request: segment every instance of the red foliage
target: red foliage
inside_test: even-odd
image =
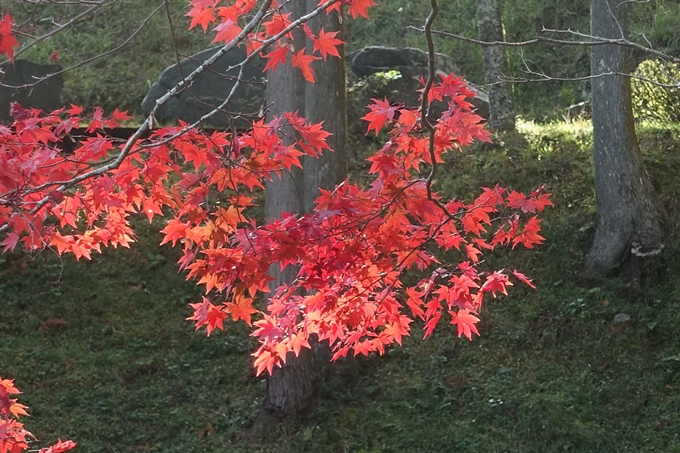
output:
[[[13,20],[9,14],[10,13],[6,13],[2,19],[0,19],[0,54],[7,54],[10,60],[14,61],[14,47],[17,47],[19,44],[15,37],[13,36],[12,32]]]
[[[0,378],[0,453],[19,453],[29,449],[29,444],[35,437],[23,427],[23,424],[18,421],[19,416],[28,416],[26,411],[27,407],[10,398],[9,396],[21,393],[14,385],[14,381]],[[40,449],[38,453],[60,453],[68,451],[76,447],[76,443],[70,440],[63,442],[60,439],[56,444],[52,446]]]
[[[328,148],[322,124],[310,124],[292,112],[266,123],[260,120],[244,133],[214,132],[209,134],[183,125],[155,130],[145,142],[133,141],[123,145],[107,137],[102,128],[111,127],[127,117],[119,111],[107,119],[99,109],[88,125],[97,135],[68,155],[54,144],[70,139],[69,132],[81,122],[79,107],[47,114],[26,110],[11,127],[0,127],[0,231],[4,252],[20,245],[30,251],[48,248],[86,258],[103,246],[128,247],[135,237],[129,222],[131,214],[143,212],[151,222],[156,215],[166,217],[163,243],[180,244],[184,252],[179,262],[187,277],[205,285],[206,296],[192,306],[197,329],[205,325],[208,335],[230,317],[253,325],[261,346],[254,354],[257,374],[281,364],[289,351],[297,355],[313,336],[330,344],[335,358],[383,350],[409,334],[413,317],[425,321],[425,336],[430,335],[444,314],[460,335],[472,339],[485,293],[507,293],[510,274],[531,286],[531,281],[517,271],[477,269],[484,252],[502,245],[531,247],[542,242],[536,217],[524,218],[552,204],[540,190],[526,196],[499,187],[485,188],[475,201],[447,200],[432,189],[433,165],[443,161],[443,155],[471,144],[475,140],[488,141],[488,134],[466,98],[472,95],[462,79],[447,75],[429,89],[426,97],[449,105],[430,131],[421,123],[421,112],[374,99],[366,118],[369,132],[386,130],[390,140],[369,160],[374,181],[365,187],[346,181],[332,191],[321,190],[313,212],[303,216],[291,213],[259,225],[249,214],[254,202],[253,190],[263,188],[266,179],[300,165],[300,156],[318,156]],[[269,68],[286,60],[289,49],[286,36],[292,26],[288,17],[272,10],[264,13],[265,25],[251,30],[239,19],[256,6],[252,0],[238,0],[222,7],[219,0],[191,0],[192,27],[219,21],[216,40],[229,41],[242,31],[249,31],[245,40],[250,52],[260,52],[271,43]],[[273,264],[296,267],[297,278],[270,293],[265,308],[252,306],[258,294],[268,292],[269,270]],[[310,63],[320,58],[297,48],[291,60],[309,82],[315,77]],[[321,32],[312,50],[323,57],[337,55],[335,34]],[[415,286],[404,286],[402,273],[414,267],[429,274]],[[365,15],[373,0],[347,0],[352,15]],[[282,125],[293,127],[299,140],[286,145],[277,132]],[[455,250],[459,253],[459,264],[442,265],[438,252]]]

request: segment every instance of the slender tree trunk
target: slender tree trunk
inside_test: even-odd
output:
[[[616,74],[593,78],[592,82],[593,126],[593,150],[598,218],[595,237],[585,263],[584,276],[595,277],[613,268],[628,257],[633,246],[633,253],[645,248],[648,253],[660,250],[664,234],[663,225],[666,215],[645,170],[636,135],[631,102],[630,79]],[[621,38],[625,23],[625,10],[629,6],[617,0],[591,0],[591,32],[593,36],[605,38]],[[601,45],[592,47],[591,72],[593,76],[611,72],[625,73],[629,71],[626,48],[614,45]]]
[[[346,82],[344,58],[344,46],[340,46],[339,51],[341,58],[329,56],[326,61],[317,61],[314,67],[316,74],[316,84],[306,84],[305,99],[305,117],[314,123],[324,121],[323,129],[334,134],[326,140],[333,152],[326,151],[320,158],[305,157],[303,161],[305,194],[303,208],[305,212],[310,212],[319,193],[319,187],[330,191],[347,177],[347,156],[346,152],[347,134],[346,99]],[[325,31],[341,31],[336,37],[344,41],[343,28],[338,14],[334,12],[330,15],[320,14],[309,24],[316,35],[322,27]],[[306,0],[310,10],[318,4],[318,0]],[[313,41],[306,39],[306,48],[313,49]]]
[[[285,174],[267,184],[265,214],[267,218],[279,217],[282,212],[307,213],[312,210],[314,200],[319,196],[319,188],[332,189],[346,177],[346,125],[344,60],[329,56],[327,61],[318,61],[313,64],[317,80],[315,84],[306,83],[300,71],[289,64],[279,66],[269,77],[267,89],[270,117],[279,116],[285,112],[294,112],[314,123],[324,121],[324,129],[333,134],[328,141],[334,152],[327,152],[318,159],[309,157],[303,159],[303,169],[296,169],[289,174]],[[284,421],[298,421],[309,417],[318,406],[318,391],[317,366],[314,366],[314,352],[304,349],[298,358],[291,354],[282,368],[276,368],[268,380],[267,392],[260,417],[256,423],[255,430],[261,433],[266,428]],[[328,15],[322,14],[308,24],[317,35],[322,26],[327,32],[342,29],[337,14]],[[289,266],[282,271],[277,266],[270,270],[275,280],[270,285],[274,288],[295,278],[297,270]],[[308,0],[300,2],[291,2],[287,8],[297,18],[318,5],[317,0]],[[311,50],[314,44],[300,31],[295,31],[295,49],[305,47]],[[281,133],[291,138],[291,131],[284,128]]]
[[[502,77],[508,74],[508,61],[504,46],[483,46],[482,50],[484,75],[489,97],[489,108],[490,112],[489,125],[493,130],[514,130],[515,122],[511,87],[510,83],[502,83]],[[477,0],[476,5],[479,39],[488,42],[504,40],[500,11],[497,0]]]

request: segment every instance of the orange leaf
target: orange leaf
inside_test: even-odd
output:
[[[259,312],[252,307],[253,299],[251,298],[240,296],[235,296],[233,300],[235,303],[226,303],[227,312],[231,314],[233,321],[237,321],[241,319],[246,322],[249,326],[252,325],[251,319],[251,315]]]
[[[256,368],[256,376],[258,376],[266,369],[271,376],[274,365],[278,363],[278,355],[270,350],[261,348],[260,350],[253,355],[256,359],[254,365]]]

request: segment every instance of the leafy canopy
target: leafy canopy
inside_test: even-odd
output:
[[[437,121],[422,118],[422,110],[374,100],[364,118],[372,132],[386,131],[390,139],[369,159],[372,182],[364,187],[347,180],[331,191],[321,190],[312,214],[288,213],[260,224],[250,215],[256,202],[255,190],[264,188],[265,180],[302,165],[299,158],[331,151],[325,141],[330,133],[292,112],[268,121],[256,120],[247,132],[223,131],[209,133],[185,123],[152,131],[143,142],[140,137],[150,130],[151,118],[126,142],[108,136],[105,130],[129,118],[123,111],[106,115],[98,108],[87,121],[88,138],[70,154],[59,147],[85,119],[79,106],[48,113],[13,106],[14,125],[0,128],[0,245],[5,253],[20,246],[29,252],[48,249],[85,258],[107,246],[129,247],[135,237],[129,217],[142,211],[151,222],[157,215],[165,218],[162,242],[183,248],[178,267],[205,289],[205,297],[191,305],[196,328],[223,329],[226,319],[248,322],[261,345],[254,354],[256,373],[270,372],[315,339],[331,344],[334,359],[349,354],[383,353],[387,345],[401,343],[415,317],[424,320],[427,337],[445,316],[460,335],[472,339],[485,294],[507,294],[511,275],[532,287],[532,281],[516,270],[484,270],[479,267],[484,253],[499,246],[531,248],[543,241],[535,213],[552,204],[540,189],[525,195],[498,187],[484,188],[475,200],[444,199],[433,189],[436,168],[446,154],[490,137],[468,101],[473,95],[462,79],[449,74],[424,85],[423,98],[446,105]],[[216,42],[225,42],[224,51],[243,44],[249,56],[266,52],[267,71],[290,62],[311,83],[318,60],[339,56],[340,41],[332,31],[315,34],[303,23],[315,15],[346,5],[353,16],[366,16],[372,0],[329,0],[301,19],[283,13],[277,1],[233,0],[191,0],[191,27],[214,28]],[[270,291],[268,270],[275,264],[297,268],[296,279]],[[301,26],[314,44],[313,49],[293,49],[288,37],[292,29]],[[412,287],[402,283],[403,272],[414,268],[426,273],[426,277]],[[459,252],[459,263],[444,263],[437,254],[454,249]],[[279,132],[284,125],[295,130],[295,142],[286,145]],[[15,44],[1,27],[2,51],[10,55]],[[269,294],[263,307],[255,302],[261,293]]]

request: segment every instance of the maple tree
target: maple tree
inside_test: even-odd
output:
[[[531,280],[516,270],[485,271],[479,267],[484,253],[499,246],[531,248],[543,241],[535,213],[552,204],[541,188],[527,195],[497,187],[485,188],[473,202],[445,198],[434,190],[437,167],[447,153],[490,138],[468,99],[474,96],[463,79],[450,74],[435,80],[433,67],[423,85],[421,106],[415,109],[375,99],[363,119],[368,122],[368,133],[386,131],[390,140],[368,160],[373,181],[365,187],[346,181],[333,190],[321,190],[314,211],[305,215],[286,213],[281,218],[258,223],[251,215],[258,191],[270,177],[300,166],[301,156],[318,156],[328,148],[323,124],[310,124],[293,111],[267,121],[257,120],[248,131],[203,132],[198,122],[151,130],[155,110],[126,142],[107,137],[105,129],[130,118],[118,110],[107,116],[98,108],[86,122],[78,106],[47,113],[12,106],[13,126],[0,126],[0,236],[3,254],[20,246],[27,251],[50,249],[88,259],[105,246],[129,247],[136,237],[129,220],[134,213],[144,213],[151,222],[157,215],[165,218],[162,244],[181,245],[180,269],[206,289],[202,300],[191,304],[196,328],[223,329],[226,320],[247,322],[260,343],[254,363],[258,375],[283,363],[288,353],[310,347],[311,337],[330,344],[335,359],[349,354],[383,353],[387,345],[400,344],[415,318],[423,320],[427,337],[445,316],[460,335],[472,339],[485,294],[507,294],[511,276],[533,287]],[[191,0],[191,28],[215,26],[215,42],[225,42],[224,47],[157,102],[156,110],[209,65],[235,46],[244,45],[249,55],[240,69],[258,53],[269,59],[267,70],[288,61],[313,83],[315,61],[338,55],[336,48],[341,42],[333,32],[315,34],[305,24],[310,18],[346,4],[352,17],[365,16],[373,0],[328,0],[308,14],[292,20],[275,0]],[[268,292],[269,270],[273,264],[298,268],[296,279],[271,292],[264,307],[256,302],[259,294]],[[83,124],[92,136],[69,154],[57,145]],[[288,33],[300,26],[314,44],[313,49],[292,49]],[[15,45],[9,28],[0,28],[0,51],[10,55]],[[403,274],[414,267],[428,276],[414,285],[404,285]],[[428,116],[430,102],[443,102],[447,107],[437,119]],[[439,254],[456,249],[461,261],[447,264]],[[294,129],[296,140],[284,142],[279,131],[284,126]],[[220,109],[228,105],[241,78]],[[13,23],[7,14],[3,23]]]

